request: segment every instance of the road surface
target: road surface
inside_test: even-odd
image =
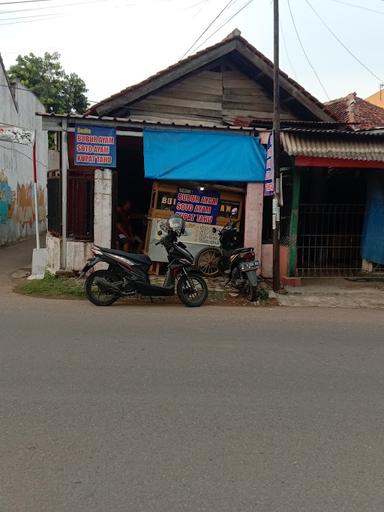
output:
[[[11,294],[6,278],[0,279],[0,512],[201,512],[339,512],[384,511],[384,321],[382,311],[367,310],[204,307],[196,310],[174,305],[120,306],[99,309],[84,301],[40,300]],[[13,259],[8,255],[1,260],[3,273],[9,272]]]

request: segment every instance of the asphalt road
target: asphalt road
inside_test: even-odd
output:
[[[13,295],[3,281],[0,291],[0,512],[199,512],[339,512],[384,511],[384,359],[383,312],[371,310],[203,307],[197,310],[170,305],[96,307],[81,301],[39,300]]]

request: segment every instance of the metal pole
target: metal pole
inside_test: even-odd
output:
[[[37,192],[37,168],[36,145],[36,135],[37,137],[36,130],[34,134],[33,153],[33,173],[34,183],[33,187],[34,193],[34,203],[35,217],[36,239],[36,249],[40,249],[39,223],[38,201]]]
[[[63,119],[62,123],[61,142],[61,174],[62,196],[62,243],[61,264],[61,268],[65,270],[66,269],[67,251],[67,181],[68,159],[67,132],[67,120]]]
[[[274,4],[274,65],[273,102],[273,156],[275,181],[273,201],[272,216],[273,244],[273,287],[274,291],[279,291],[281,287],[280,280],[280,205],[279,201],[280,181],[280,105],[279,62],[279,0],[273,0]]]

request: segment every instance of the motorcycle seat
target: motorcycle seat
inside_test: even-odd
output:
[[[101,248],[104,252],[121,256],[128,259],[132,260],[138,264],[150,266],[152,264],[152,260],[147,255],[141,254],[132,253],[128,253],[124,251],[106,248]]]
[[[246,252],[250,252],[254,251],[254,248],[252,247],[247,247],[243,248],[239,248],[234,250],[232,254],[236,254]]]

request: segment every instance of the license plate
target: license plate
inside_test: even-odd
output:
[[[241,272],[246,272],[258,269],[259,265],[259,261],[256,260],[252,261],[240,262],[239,268]]]

